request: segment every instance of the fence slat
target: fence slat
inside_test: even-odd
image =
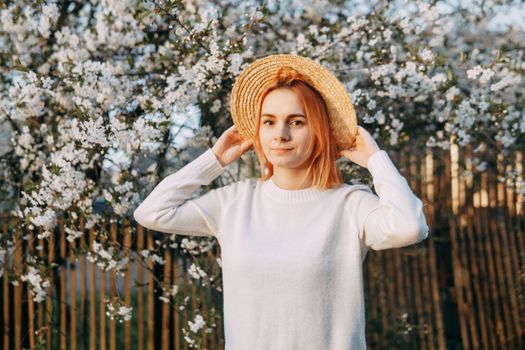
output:
[[[382,283],[379,284],[380,288],[379,289],[379,300],[381,320],[382,329],[384,330],[388,329],[388,311],[387,313],[388,308],[386,295],[388,294],[387,284],[385,283],[386,279],[385,275],[383,273],[381,276]],[[385,266],[389,266],[385,255],[386,251],[381,251],[377,252],[380,258],[381,264],[381,271],[386,271]],[[384,348],[387,346],[385,337],[381,337],[381,347]]]
[[[139,263],[137,267],[137,278],[140,285],[137,289],[137,314],[138,346],[137,350],[144,350],[144,330],[143,326],[144,322],[144,314],[145,310],[144,305],[144,285],[143,287],[144,279],[144,270],[143,265]],[[145,234],[143,226],[138,226],[136,230],[137,246],[136,250],[139,260],[144,246],[144,236]]]
[[[105,350],[107,346],[107,338],[106,325],[106,308],[105,304],[106,296],[106,282],[107,274],[104,270],[97,267],[98,272],[99,270],[100,282],[99,295],[100,299],[99,310],[99,329],[100,335],[98,339],[101,341],[99,346],[101,350]],[[106,236],[107,232],[105,226],[103,230],[97,237],[102,245],[106,240]]]
[[[40,302],[37,307],[37,324],[38,338],[40,338],[43,330],[45,326],[44,323],[44,307],[45,307],[44,303]],[[45,240],[43,239],[38,239],[38,257],[42,260],[40,261],[45,261]],[[38,231],[38,235],[41,235],[43,232],[43,228],[39,226]]]
[[[162,321],[161,325],[162,329],[161,333],[162,345],[161,343],[162,350],[170,350],[170,318],[171,308],[169,304],[162,302]],[[171,283],[171,260],[171,249],[168,245],[164,252],[164,258],[165,262],[163,270],[164,272],[163,276],[163,280],[164,288],[168,288]]]
[[[368,314],[371,319],[376,320],[379,318],[380,311],[379,307],[378,288],[377,286],[378,282],[378,255],[371,255],[369,251],[367,254],[368,263],[364,266],[365,276],[367,277],[364,282],[369,296],[370,296],[368,304]],[[370,339],[373,344],[379,344],[380,336],[378,332],[371,333]]]
[[[75,258],[76,244],[77,240],[73,240],[73,241],[69,243],[70,250],[69,251],[69,269],[68,273],[69,277],[69,287],[70,291],[69,296],[70,296],[69,301],[70,310],[69,314],[70,326],[69,334],[70,344],[70,350],[76,350],[77,346],[77,334],[76,330],[77,324],[76,320],[77,314],[77,303],[76,299],[77,293],[76,280],[78,272],[75,267],[76,267],[76,256]],[[71,228],[75,230],[79,229],[77,225]]]
[[[427,338],[427,345],[430,350],[435,350],[434,329],[432,314],[432,295],[430,286],[432,282],[432,276],[430,254],[430,243],[433,239],[432,230],[433,224],[430,210],[429,195],[429,182],[428,182],[432,175],[429,177],[429,170],[432,171],[432,167],[428,168],[428,161],[430,156],[432,155],[427,152],[422,160],[420,165],[421,167],[420,173],[422,177],[420,184],[420,198],[423,203],[423,209],[429,229],[427,242],[426,258],[424,262],[423,285],[423,297],[425,301],[424,305],[427,323],[424,325]]]
[[[155,320],[154,307],[154,279],[151,271],[153,271],[153,263],[151,259],[148,259],[147,264],[148,269],[147,278],[147,295],[148,317],[148,327],[147,325],[148,334],[147,339],[148,345],[147,349],[155,349],[155,335],[154,330],[156,326]],[[147,250],[151,251],[153,247],[153,240],[152,236],[150,232],[148,232],[147,237]]]
[[[212,296],[211,288],[206,288],[206,300],[205,304],[208,305],[214,305],[213,294]],[[216,327],[213,332],[210,333],[210,349],[214,350],[217,348],[216,345]],[[216,265],[215,257],[213,253],[213,248],[207,252],[207,260],[210,266],[214,266],[215,263]],[[213,322],[215,323],[215,318]]]
[[[13,319],[14,341],[14,345],[16,349],[21,348],[22,332],[22,294],[23,292],[22,285],[19,283],[13,287],[14,305]],[[13,226],[15,234],[13,260],[13,271],[16,276],[22,274],[23,262],[22,233],[17,225],[18,221],[16,218]]]
[[[492,234],[489,235],[492,241],[492,251],[493,255],[492,258],[495,268],[495,277],[492,283],[494,285],[496,296],[496,301],[499,303],[500,298],[505,294],[505,286],[504,275],[501,260],[501,253],[500,241],[497,233],[498,229],[494,217],[486,222],[487,225]],[[503,349],[508,349],[507,336],[506,332],[510,331],[510,311],[507,303],[501,303],[503,322],[503,326],[501,329],[501,344],[498,345]],[[492,209],[497,208],[497,173],[495,176],[488,172],[488,181],[489,207]],[[491,158],[495,150],[490,149]]]
[[[133,264],[128,264],[126,268],[126,272],[124,276],[124,300],[128,308],[131,304],[131,276],[133,272]],[[131,256],[132,231],[130,226],[130,222],[127,218],[124,222],[123,241],[123,248],[127,255],[127,256]],[[124,337],[123,341],[125,350],[131,350],[131,322],[124,322]]]
[[[52,296],[53,290],[51,287],[46,297],[46,346],[48,350],[51,350],[52,346],[51,329],[54,323],[53,316],[53,301]],[[53,233],[47,238],[48,246],[48,263],[50,264],[55,261],[55,237]],[[53,281],[55,277],[54,268],[51,272],[51,278]]]
[[[60,336],[60,350],[67,350],[67,314],[66,316],[67,309],[66,290],[67,286],[66,281],[66,271],[65,264],[64,264],[58,268],[59,274],[59,310]],[[60,228],[59,239],[59,255],[60,261],[65,261],[66,251],[66,243],[65,234],[64,221],[61,217],[59,223]]]
[[[180,318],[179,309],[176,307],[172,308],[174,322],[173,323],[173,329],[172,327],[174,342],[174,350],[180,350],[180,341],[181,343],[180,330],[181,325]],[[178,254],[175,254],[174,258],[172,262],[172,271],[174,278],[174,283],[178,286],[181,278],[178,271],[177,265],[179,261]],[[179,294],[182,291],[178,291]]]
[[[421,325],[425,323],[424,303],[423,288],[422,284],[423,276],[422,269],[424,269],[425,263],[419,254],[411,258],[413,269],[414,278],[413,283],[415,307],[417,318],[417,324]],[[419,179],[420,169],[418,169],[418,165],[417,158],[414,152],[410,152],[409,156],[405,157],[406,161],[407,171],[410,187],[417,192],[420,192],[420,183]],[[427,341],[424,328],[419,326],[418,330],[419,340],[419,345],[414,340],[413,344],[418,349],[427,350]]]
[[[519,307],[516,294],[517,288],[514,282],[519,272],[519,265],[517,261],[517,253],[515,250],[515,243],[512,234],[507,233],[507,227],[511,227],[511,223],[508,204],[508,192],[505,183],[499,183],[497,189],[499,198],[501,198],[501,204],[498,209],[501,221],[498,220],[499,231],[503,252],[502,256],[505,273],[505,280],[508,285],[506,290],[507,294],[506,300],[509,300],[511,316],[511,325],[513,329],[509,340],[511,347],[517,348],[520,344],[518,334],[522,334],[519,313]],[[498,154],[498,170],[503,175],[507,169],[505,160],[501,154]]]
[[[205,304],[206,297],[204,291],[204,287],[203,289],[202,284],[199,285],[200,299],[201,301],[200,312],[203,318],[206,320],[208,315],[206,308],[207,304]],[[208,346],[208,333],[204,332],[202,338],[202,348],[207,350]]]
[[[465,280],[464,291],[466,299],[467,309],[467,320],[473,349],[479,349],[479,338],[476,314],[476,308],[474,304],[474,289],[472,288],[473,276],[473,265],[476,265],[475,257],[470,254],[470,248],[473,242],[468,240],[468,231],[467,227],[468,223],[467,200],[467,189],[468,185],[467,181],[469,180],[466,176],[462,175],[465,167],[461,165],[460,160],[466,160],[465,153],[462,153],[458,161],[459,204],[458,213],[459,211],[459,227],[460,237],[461,257],[463,264],[465,267],[464,274]]]
[[[116,341],[117,343],[116,335],[117,321],[113,319],[109,319],[109,327],[110,333],[109,337],[110,345],[110,350],[116,350],[117,346]],[[117,234],[118,229],[115,217],[113,216],[110,222],[110,240],[112,244],[116,245],[118,242]],[[110,300],[117,296],[116,275],[115,270],[109,271],[110,285]]]
[[[2,314],[3,320],[3,349],[10,349],[10,334],[11,330],[10,325],[11,325],[10,314],[10,294],[9,279],[8,260],[6,259],[3,266],[2,265],[3,271],[2,283],[3,293],[3,310]],[[2,223],[2,230],[4,235],[7,235],[8,231],[8,225],[11,219],[6,211],[2,215],[3,222]],[[7,251],[7,240],[3,248]]]
[[[467,350],[471,348],[468,331],[468,327],[466,318],[468,310],[465,300],[464,293],[464,287],[466,279],[464,272],[466,269],[461,258],[460,233],[460,227],[461,223],[457,219],[459,203],[459,184],[458,153],[458,147],[453,142],[450,149],[450,157],[446,161],[446,173],[451,180],[451,185],[450,190],[451,196],[446,197],[450,202],[450,207],[452,212],[449,218],[451,250],[452,266],[454,281],[454,288],[456,300],[462,344]]]
[[[29,338],[29,345],[30,349],[34,349],[36,344],[35,343],[35,323],[36,319],[35,314],[34,296],[32,292],[28,291],[27,295],[28,311],[28,324],[27,335]],[[29,256],[34,256],[34,241],[32,229],[28,234],[27,245],[26,251]]]
[[[189,295],[190,291],[188,285],[188,280],[189,278],[187,274],[185,274],[183,280],[182,288],[183,290],[183,294],[185,295]],[[188,307],[186,306],[183,311],[183,315],[182,328],[186,326],[188,323]],[[187,350],[189,346],[187,342],[183,341],[182,348],[183,346],[183,350]],[[186,265],[185,267],[184,271],[187,271]]]
[[[89,284],[91,287],[89,291],[89,296],[90,300],[89,305],[89,349],[94,350],[98,348],[96,342],[98,331],[97,333],[96,310],[96,265],[93,263],[89,263]],[[93,244],[95,237],[95,232],[94,227],[89,228],[88,246],[89,246],[88,250],[93,253]],[[102,289],[102,278],[100,278],[99,288]]]
[[[88,349],[88,343],[89,338],[84,335],[93,333],[93,328],[88,328],[88,319],[86,315],[86,282],[87,278],[86,261],[86,257],[84,253],[78,258],[80,269],[80,289],[79,302],[80,306],[79,311],[79,318],[81,322],[80,326],[82,338],[81,348]],[[85,234],[86,236],[85,225],[85,217],[82,215],[80,215],[79,220],[79,230],[82,234],[79,240],[79,249],[84,250],[86,243]],[[90,285],[90,290],[94,288],[95,284]]]

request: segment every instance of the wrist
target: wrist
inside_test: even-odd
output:
[[[380,151],[382,150],[378,148],[373,151],[369,153],[366,159],[366,166],[368,169],[368,162],[371,157],[376,154]]]
[[[380,151],[382,150],[379,148],[375,148],[374,150],[369,153],[369,157],[370,157]]]
[[[217,160],[223,167],[227,165],[225,163],[222,159],[218,154],[218,153],[215,148],[216,147],[212,147],[212,152],[216,158]]]

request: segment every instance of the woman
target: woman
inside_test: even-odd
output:
[[[307,58],[290,55],[273,55],[256,61],[246,68],[237,80],[232,91],[231,108],[235,125],[224,132],[213,147],[175,173],[162,180],[134,213],[135,220],[151,230],[187,235],[216,237],[221,246],[223,276],[225,341],[226,349],[366,349],[362,265],[367,251],[407,246],[427,238],[428,229],[420,200],[415,196],[386,153],[380,149],[369,133],[362,127],[356,127],[355,114],[347,93],[337,79],[321,66]],[[208,185],[245,152],[255,148],[263,173],[260,179],[246,179],[208,192],[197,198],[190,197],[202,185]],[[378,197],[365,185],[345,185],[335,161],[341,155],[368,169],[372,175]]]

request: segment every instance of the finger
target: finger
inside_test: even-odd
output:
[[[233,130],[230,128],[229,128],[222,132],[222,134],[221,137],[226,140],[229,141],[233,138]]]
[[[345,158],[349,158],[351,156],[351,152],[347,150],[345,150],[341,152],[342,156],[347,157]]]
[[[247,139],[246,139],[239,133],[237,133],[236,136],[236,140],[241,143],[248,141],[252,140],[250,139],[251,140]]]
[[[242,137],[239,132],[236,128],[232,129],[228,129],[227,131],[227,134],[229,138],[235,141],[239,141],[242,140]]]
[[[237,133],[238,133],[237,127],[236,125],[232,125],[232,126],[225,130],[225,133],[228,135],[233,135]]]
[[[253,141],[251,140],[248,140],[244,141],[241,145],[241,150],[243,153],[249,149],[253,146]]]

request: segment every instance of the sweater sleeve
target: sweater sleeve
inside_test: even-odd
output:
[[[217,190],[212,190],[201,196],[191,199],[192,194],[200,187],[209,184],[217,177],[223,173],[224,169],[210,148],[198,157],[173,174],[169,175],[160,182],[136,209],[133,214],[136,221],[141,225],[152,230],[168,233],[173,233],[192,236],[215,236],[218,228],[220,216],[220,197]]]
[[[376,250],[402,247],[418,243],[427,238],[429,229],[424,215],[422,201],[413,193],[404,177],[400,174],[388,155],[383,149],[372,154],[368,160],[368,169],[372,175],[375,189],[378,195],[365,191],[358,191],[361,195],[360,202],[357,207],[357,215],[359,227],[359,233],[361,244]]]

